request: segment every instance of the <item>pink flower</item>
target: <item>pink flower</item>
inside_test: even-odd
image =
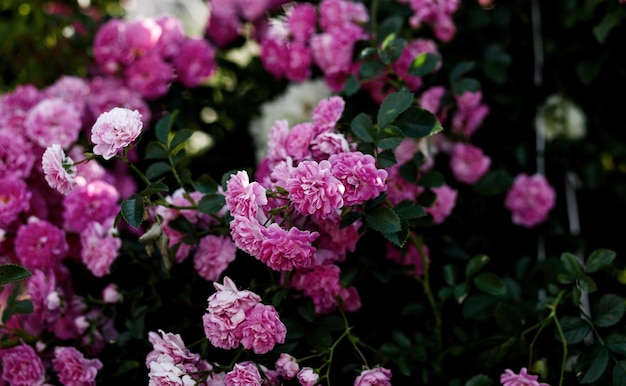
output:
[[[286,327],[280,320],[278,314],[273,306],[258,303],[251,309],[246,312],[246,317],[237,327],[235,333],[245,349],[251,350],[257,354],[264,354],[272,350],[277,343],[280,344],[284,343],[286,335]]]
[[[200,359],[200,355],[193,353],[188,349],[186,347],[180,335],[178,334],[167,333],[160,329],[158,333],[151,331],[148,334],[148,338],[154,349],[148,353],[146,359],[146,366],[149,367],[150,362],[156,361],[158,356],[164,354],[172,358],[174,364],[181,364],[185,362],[197,363]]]
[[[368,21],[369,17],[368,11],[363,4],[350,1],[340,0],[323,0],[319,6],[320,20],[320,25],[323,30],[326,31],[336,28],[340,28],[353,23],[364,23]]]
[[[315,31],[315,27],[317,15],[317,12],[314,6],[308,3],[301,3],[293,6],[287,13],[287,25],[294,41],[299,42],[306,42]]]
[[[240,342],[235,333],[236,324],[231,321],[228,317],[212,313],[203,314],[203,326],[206,337],[213,346],[227,350],[237,348]]]
[[[301,213],[307,215],[316,215],[324,219],[343,206],[343,196],[345,188],[341,181],[334,177],[331,171],[332,164],[328,161],[324,160],[319,163],[315,161],[303,161],[295,168],[286,182],[285,188],[289,193],[289,197],[297,210]]]
[[[22,342],[11,348],[3,350],[2,361],[2,379],[7,382],[12,386],[40,386],[44,384],[45,380],[45,371],[41,359],[32,347]]]
[[[53,366],[56,371],[60,381],[65,386],[90,386],[94,385],[98,370],[102,369],[102,364],[100,360],[96,359],[86,359],[83,354],[73,347],[65,347],[57,346],[54,351],[55,357],[52,361]]]
[[[137,91],[140,95],[147,99],[154,99],[162,96],[167,93],[169,85],[174,78],[174,72],[172,66],[164,61],[161,57],[156,54],[152,54],[141,58],[131,64],[125,71],[124,76],[126,84],[132,89]]]
[[[451,213],[456,204],[457,191],[446,185],[431,189],[436,194],[436,198],[432,206],[425,209],[428,214],[432,215],[434,224],[442,224]]]
[[[0,178],[0,226],[6,226],[8,225],[18,218],[19,214],[28,210],[30,206],[29,204],[32,194],[28,189],[26,183],[21,180],[12,178]]]
[[[343,195],[344,205],[348,206],[360,204],[370,199],[376,198],[381,192],[385,191],[387,187],[385,183],[388,174],[386,170],[376,168],[375,160],[373,156],[356,151],[357,152],[341,153],[330,156],[329,161],[331,164],[331,173],[342,183],[345,188]]]
[[[265,238],[261,245],[261,249],[257,257],[272,269],[288,271],[300,268],[307,268],[313,263],[315,248],[311,245],[318,236],[317,232],[302,231],[293,226],[288,232],[275,223],[272,223],[267,229],[265,233]]]
[[[331,155],[350,151],[350,146],[345,136],[341,133],[327,132],[323,132],[312,139],[310,146],[311,153],[313,156],[314,160],[319,161],[326,159]]]
[[[36,269],[57,268],[57,266],[65,256],[69,248],[65,238],[65,232],[47,221],[35,219],[27,224],[22,225],[18,228],[17,235],[15,239],[15,252],[20,263],[29,269]]]
[[[405,44],[400,58],[395,62],[392,65],[393,70],[406,82],[409,89],[415,91],[422,87],[423,82],[420,77],[409,75],[409,71],[410,67],[417,56],[423,53],[430,53],[439,55],[436,43],[429,39],[420,38],[413,40],[406,44]],[[439,62],[433,71],[437,71],[441,66],[441,62]]]
[[[109,283],[102,291],[102,300],[104,303],[111,304],[121,302],[123,298],[122,294],[121,294],[117,285],[113,283]]]
[[[311,54],[308,48],[304,43],[296,42],[292,42],[288,47],[289,60],[285,69],[285,77],[292,82],[301,82],[311,77],[311,65],[312,61]]]
[[[181,47],[178,55],[175,56],[173,61],[176,71],[178,79],[184,86],[191,88],[199,85],[214,73],[217,67],[215,61],[215,49],[205,40],[201,38],[191,38],[187,37]]]
[[[516,177],[511,187],[506,194],[505,205],[512,213],[512,223],[530,228],[545,221],[549,213],[555,204],[556,198],[556,193],[542,174],[535,174],[529,177],[525,172]]]
[[[233,370],[227,373],[224,379],[224,386],[261,386],[262,382],[262,379],[257,367],[254,363],[250,361],[245,361],[247,362],[236,363],[233,368]]]
[[[251,255],[256,257],[261,250],[262,243],[264,239],[264,233],[265,229],[256,219],[251,220],[245,216],[235,215],[233,220],[229,224],[231,231],[231,236],[235,243],[236,247]]]
[[[120,238],[113,235],[114,228],[108,227],[96,221],[93,221],[88,223],[85,229],[80,232],[81,250],[81,258],[86,267],[97,277],[102,277],[110,273],[110,268],[113,262],[117,259],[122,243]]]
[[[126,87],[120,79],[111,77],[109,78],[97,77],[92,80],[91,85],[92,91],[87,100],[87,107],[91,116],[96,117],[116,107],[125,108],[132,110],[138,110],[141,115],[143,124],[146,125],[150,122],[151,117],[151,113],[150,109],[139,93]]]
[[[250,182],[247,172],[243,171],[238,171],[236,175],[232,175],[227,182],[227,189],[225,193],[225,198],[227,206],[233,216],[240,215],[249,219],[257,219],[260,221],[265,221],[265,214],[258,208],[267,204],[266,189],[257,182]]]
[[[453,146],[451,153],[450,166],[452,171],[456,179],[461,182],[469,184],[474,184],[484,176],[489,169],[492,160],[481,151],[483,150],[470,144],[458,143]]]
[[[27,178],[30,174],[36,157],[31,144],[26,138],[10,129],[4,128],[0,128],[0,178],[10,177],[21,180]]]
[[[292,127],[286,139],[285,148],[287,154],[297,161],[302,160],[309,157],[310,153],[309,147],[315,133],[314,127],[312,123],[306,122],[295,125]]]
[[[391,371],[385,368],[379,367],[371,369],[362,371],[360,375],[355,379],[354,386],[391,386],[390,378],[392,377]]]
[[[149,363],[149,386],[175,386],[179,385],[184,386],[192,386],[196,385],[196,381],[191,376],[187,374],[188,370],[181,364],[176,364],[171,357],[165,354],[161,354],[153,361]],[[196,369],[192,369],[192,371],[197,371]]]
[[[236,247],[233,241],[229,238],[221,236],[209,235],[203,237],[200,241],[198,248],[195,252],[194,259],[194,267],[201,277],[209,281],[214,281],[218,280],[222,273],[236,257]]]
[[[445,94],[446,90],[443,86],[434,86],[424,91],[420,97],[419,102],[420,106],[424,109],[436,115],[441,118],[440,112],[442,99]]]
[[[206,32],[208,36],[212,39],[218,47],[224,47],[237,38],[239,34],[239,28],[241,23],[234,7],[223,6],[217,7],[211,4],[211,11],[209,15]],[[212,1],[209,3],[214,3],[216,1]]]
[[[51,188],[55,189],[63,194],[69,193],[73,188],[76,183],[74,179],[76,175],[77,170],[72,159],[66,155],[61,146],[57,144],[53,144],[47,148],[42,157],[42,166],[45,178]]]
[[[501,374],[500,379],[502,386],[550,386],[546,383],[541,383],[537,382],[538,376],[534,375],[528,374],[526,368],[522,368],[519,374],[514,373],[511,369],[506,369],[504,373]]]
[[[45,99],[40,102],[29,111],[24,122],[25,131],[29,139],[41,147],[45,148],[55,143],[60,144],[61,147],[67,148],[77,140],[82,124],[81,113],[65,101],[59,98]]]
[[[302,386],[314,386],[316,385],[319,378],[319,374],[315,373],[313,369],[309,367],[304,367],[298,372],[297,377],[298,380]]]
[[[64,213],[63,211],[64,224],[64,228],[69,231],[78,233],[84,230],[90,222],[95,221],[103,224],[107,221],[115,217],[119,209],[118,201],[120,197],[119,193],[113,185],[101,180],[89,182],[86,185],[78,186],[64,197],[63,201]]]
[[[290,379],[294,378],[297,374],[299,372],[300,368],[294,357],[286,353],[281,353],[275,364],[275,366],[279,374],[286,379]]]
[[[291,286],[298,290],[303,291],[304,295],[312,299],[315,309],[316,314],[327,314],[335,310],[338,306],[337,298],[340,297],[345,300],[344,296],[350,297],[355,307],[359,302],[357,293],[345,291],[340,282],[340,276],[341,272],[339,266],[332,264],[325,264],[323,265],[318,265],[308,269],[300,269],[296,271],[292,277]]]
[[[101,155],[106,161],[116,155],[119,150],[125,148],[138,138],[142,131],[143,125],[141,118],[141,114],[136,110],[132,110],[116,107],[111,110],[100,115],[93,126],[91,134],[91,140],[95,145],[93,150],[95,154]]]
[[[261,43],[260,50],[260,55],[261,61],[265,69],[277,79],[281,78],[284,76],[289,60],[289,51],[286,43],[280,38],[271,36],[267,34]]]
[[[208,313],[216,315],[223,316],[230,320],[235,325],[241,323],[245,318],[245,313],[261,301],[260,296],[250,291],[244,290],[238,290],[235,284],[230,278],[225,276],[222,285],[214,281],[214,287],[218,290],[208,298]]]
[[[170,15],[162,15],[154,21],[161,27],[161,34],[155,48],[159,55],[165,59],[169,59],[175,56],[178,52],[182,43],[184,42],[185,38],[181,22],[177,17]]]
[[[158,42],[162,32],[160,25],[153,18],[144,18],[143,17],[135,20],[127,21],[123,32],[124,36],[123,37],[126,44],[125,51],[125,58],[126,64],[130,64],[138,59],[147,55],[154,49]]]
[[[387,245],[387,252],[386,257],[399,264],[408,266],[413,268],[408,274],[417,276],[421,276],[423,274],[425,261],[420,252],[414,244],[409,243],[404,250],[399,249],[389,242]],[[427,262],[429,259],[429,250],[427,246],[423,244],[422,248]]]
[[[108,74],[114,74],[119,70],[122,63],[125,59],[127,46],[124,37],[124,31],[127,25],[123,20],[114,18],[104,23],[98,30],[94,38],[93,49],[96,61],[101,69]]]
[[[343,113],[345,106],[345,101],[340,96],[333,96],[321,100],[313,111],[312,115],[314,124],[316,128],[316,133],[319,134],[333,130]]]

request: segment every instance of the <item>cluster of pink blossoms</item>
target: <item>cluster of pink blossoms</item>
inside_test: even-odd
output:
[[[550,386],[546,383],[537,382],[538,376],[529,374],[528,373],[526,368],[522,368],[518,374],[507,368],[504,373],[500,377],[500,381],[503,386]]]
[[[517,176],[506,195],[505,202],[505,206],[512,212],[512,223],[529,228],[544,222],[547,218],[549,213],[555,205],[556,198],[556,194],[554,189],[543,175],[539,174],[529,175],[522,173]]]
[[[257,354],[264,354],[272,350],[277,343],[283,344],[287,333],[285,325],[281,322],[278,314],[273,306],[262,304],[259,296],[251,291],[243,290],[238,290],[234,282],[226,276],[222,284],[215,282],[214,285],[217,291],[209,297],[207,312],[203,317],[204,328],[207,339],[216,347],[227,349],[234,349],[241,344],[245,349],[250,350]]]
[[[287,11],[285,23],[272,23],[261,41],[261,59],[266,69],[277,78],[284,78],[296,82],[304,81],[311,76],[311,67],[314,63],[322,71],[328,87],[335,91],[341,90],[348,75],[353,73],[357,69],[352,60],[355,42],[369,37],[363,26],[369,19],[367,10],[363,4],[346,0],[323,0],[317,9],[311,4],[305,3],[295,5]]]
[[[419,28],[424,24],[429,24],[433,28],[434,34],[440,41],[447,42],[451,41],[456,33],[456,28],[453,21],[453,15],[460,6],[460,0],[445,0],[441,1],[425,0],[396,0],[401,3],[408,3],[413,13],[409,21],[413,28]]]
[[[101,72],[108,76],[119,76],[132,89],[146,99],[155,99],[166,94],[171,83],[177,80],[187,87],[196,87],[213,74],[216,68],[215,59],[215,49],[206,39],[185,36],[180,22],[176,17],[166,15],[156,19],[146,18],[129,21],[118,19],[112,19],[103,24],[97,32],[94,41],[94,55]]]

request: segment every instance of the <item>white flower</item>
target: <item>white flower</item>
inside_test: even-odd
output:
[[[267,145],[270,128],[274,125],[275,121],[283,119],[288,121],[289,128],[299,123],[307,122],[311,120],[313,110],[322,99],[330,97],[333,94],[322,79],[317,79],[295,84],[290,84],[285,93],[272,100],[261,105],[260,112],[260,116],[252,120],[249,130],[255,144],[257,161],[261,160],[267,154]]]
[[[586,117],[583,111],[575,104],[570,100],[558,94],[555,94],[548,97],[544,105],[540,108],[536,117],[536,129],[544,132],[545,138],[547,141],[560,137],[572,140],[583,138],[586,134]]]

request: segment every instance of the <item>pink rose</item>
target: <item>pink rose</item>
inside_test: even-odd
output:
[[[372,369],[362,371],[360,375],[355,379],[354,386],[391,386],[390,379],[392,375],[390,370],[385,368],[377,367]]]
[[[512,223],[530,228],[545,221],[549,213],[555,204],[556,198],[556,193],[542,174],[536,174],[529,176],[523,173],[516,177],[511,187],[506,194],[505,205],[512,213]]]
[[[298,380],[302,386],[314,386],[316,385],[319,378],[319,374],[315,373],[313,369],[309,367],[304,367],[298,372],[297,377]]]
[[[11,348],[3,350],[2,361],[2,379],[13,386],[40,386],[44,384],[45,380],[45,371],[41,360],[33,348],[22,342]]]
[[[106,161],[116,155],[119,150],[128,146],[141,134],[143,126],[140,113],[136,110],[132,110],[116,107],[111,110],[100,115],[93,126],[91,134],[91,140],[95,145],[93,150],[95,154],[101,155]]]
[[[90,386],[94,385],[98,370],[102,369],[102,364],[100,360],[96,359],[86,359],[83,354],[73,347],[63,347],[59,346],[54,349],[55,357],[52,361],[53,365],[61,382],[64,386]]]
[[[77,170],[72,159],[66,155],[60,145],[54,144],[47,148],[42,157],[42,166],[45,178],[51,188],[55,189],[63,194],[69,193],[73,188],[76,182],[74,178]]]
[[[245,349],[251,350],[257,354],[264,354],[272,350],[277,343],[280,344],[284,343],[286,335],[286,327],[280,320],[278,314],[273,306],[261,304],[260,303],[246,312],[246,317],[237,327],[235,332]]]

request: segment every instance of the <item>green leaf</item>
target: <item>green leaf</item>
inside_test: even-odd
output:
[[[413,362],[404,355],[402,355],[398,357],[397,361],[397,365],[401,373],[407,377],[411,376],[412,370],[410,363],[411,362]]]
[[[404,200],[398,204],[395,208],[396,213],[402,218],[409,219],[413,219],[426,216],[426,212],[422,206],[416,205],[412,201],[408,200]]]
[[[378,27],[377,39],[377,43],[382,43],[388,36],[392,35],[397,35],[400,31],[404,22],[404,18],[400,16],[393,16],[383,20]]]
[[[578,317],[565,316],[559,319],[564,336],[565,340],[570,344],[574,344],[582,342],[586,336],[590,333],[591,327],[588,322]]]
[[[483,254],[481,254],[473,257],[469,260],[466,266],[465,274],[466,280],[469,279],[483,268],[490,260],[488,256]]]
[[[614,333],[605,338],[606,347],[613,353],[626,357],[626,336],[622,333]]]
[[[485,320],[490,318],[493,314],[497,301],[493,296],[481,294],[471,296],[466,299],[463,304],[463,310],[462,308],[463,317],[470,319],[479,320]]]
[[[452,83],[461,78],[461,76],[468,72],[472,70],[476,67],[476,63],[473,61],[461,61],[454,66],[450,72],[449,78],[449,82]]]
[[[413,61],[410,66],[408,71],[409,75],[421,77],[433,73],[435,69],[440,61],[440,57],[438,55],[428,52],[423,52],[418,55]]]
[[[519,314],[518,310],[516,308],[502,302],[498,302],[495,309],[494,314],[494,319],[496,323],[501,330],[506,333],[514,333],[519,330],[522,326],[522,319]]]
[[[566,272],[577,278],[583,274],[583,271],[580,263],[578,260],[577,256],[569,252],[565,252],[561,254],[560,259],[564,267]]]
[[[401,229],[400,219],[393,209],[379,206],[370,211],[365,214],[365,221],[367,225],[373,229],[382,233],[390,233],[399,232]]]
[[[613,380],[613,386],[626,386],[626,360],[623,360],[616,362],[613,368],[612,378]]]
[[[394,330],[396,331],[392,331],[392,337],[394,341],[398,344],[398,346],[404,349],[409,349],[412,345],[410,338],[403,332],[402,331]]]
[[[377,118],[377,123],[380,128],[384,128],[403,112],[410,107],[414,100],[414,93],[403,91],[399,91],[388,95],[383,101],[378,111]]]
[[[139,196],[145,197],[149,196],[153,194],[162,193],[168,193],[169,191],[169,187],[165,184],[161,182],[155,182],[150,184],[147,188],[137,194]]]
[[[597,288],[595,281],[590,277],[586,275],[582,275],[584,276],[579,277],[577,281],[577,283],[581,290],[590,293],[596,292]]]
[[[404,135],[397,127],[393,126],[388,126],[381,129],[376,139],[376,145],[380,148],[386,150],[390,150],[394,149],[399,146],[401,142],[404,137]]]
[[[592,315],[594,324],[599,327],[608,327],[617,324],[623,317],[625,309],[624,300],[622,297],[612,294],[604,294],[598,301],[593,304],[592,311]]]
[[[579,382],[584,384],[596,382],[602,375],[605,371],[608,363],[609,355],[608,349],[607,348],[596,344],[582,351],[581,352],[576,361],[576,373],[579,379]]]
[[[146,173],[146,177],[151,180],[159,177],[165,174],[171,170],[170,166],[168,163],[162,162],[157,162],[153,164],[152,164],[147,168]]]
[[[354,75],[350,75],[347,79],[343,88],[342,92],[345,96],[349,97],[357,93],[361,86],[359,81]]]
[[[476,79],[470,78],[463,78],[456,81],[452,84],[452,89],[455,95],[461,95],[467,91],[474,93],[480,90],[480,83]]]
[[[325,329],[321,328],[315,328],[311,331],[308,331],[306,337],[306,341],[312,346],[318,349],[322,350],[326,350],[332,345],[333,341],[331,334]]]
[[[171,153],[174,154],[178,152],[177,146],[182,144],[188,140],[193,134],[194,133],[192,130],[188,129],[183,129],[176,132],[169,146],[170,148]]]
[[[474,191],[479,194],[485,196],[499,195],[505,192],[512,185],[513,179],[506,171],[502,169],[490,171],[479,180],[474,186]]]
[[[218,212],[223,209],[226,204],[224,195],[215,193],[214,193],[204,195],[198,203],[198,210],[203,213],[208,214],[214,214]]]
[[[457,272],[456,265],[451,264],[447,264],[443,266],[443,277],[446,284],[450,286],[454,286],[457,282]]]
[[[32,276],[32,275],[26,268],[22,266],[17,264],[13,264],[9,263],[0,265],[0,286],[5,284],[19,281],[24,280]]]
[[[420,179],[418,183],[419,186],[423,186],[429,188],[434,188],[443,186],[445,183],[445,178],[441,172],[435,171],[430,171],[423,174]]]
[[[384,168],[390,167],[396,164],[397,162],[395,156],[391,150],[386,150],[379,153],[378,154],[376,159],[379,166],[379,167]]]
[[[621,19],[619,15],[607,13],[601,22],[593,28],[593,33],[599,43],[604,43],[607,37],[612,29],[617,26],[621,24]]]
[[[213,193],[217,192],[218,188],[217,182],[209,175],[205,173],[200,176],[196,181],[192,181],[192,185],[196,191],[206,194],[209,193]]]
[[[344,330],[345,328],[344,320],[340,317],[336,315],[329,315],[331,316],[326,316],[319,320],[319,325],[329,331],[333,331]]]
[[[305,300],[298,302],[297,309],[298,313],[305,321],[312,322],[315,320],[315,311],[313,302],[309,299],[305,299]]]
[[[597,271],[612,263],[616,255],[614,251],[607,249],[600,249],[593,251],[586,261],[585,264],[585,273],[592,273]]]
[[[122,216],[127,223],[132,227],[136,229],[138,228],[143,220],[144,215],[145,205],[144,201],[142,197],[137,197],[126,200],[121,202],[121,212]]]
[[[394,124],[403,132],[405,136],[418,139],[435,134],[442,131],[443,128],[435,115],[428,111],[419,107],[411,107],[398,116]]]
[[[486,47],[483,64],[481,66],[482,72],[491,80],[499,84],[503,84],[507,79],[507,71],[512,62],[512,57],[501,45],[495,44],[491,44]]]
[[[378,60],[368,60],[363,63],[359,69],[359,73],[360,77],[364,80],[368,80],[376,77],[385,71],[385,64]]]
[[[21,301],[17,301],[14,305],[14,309],[15,313],[20,314],[29,314],[34,312],[34,308],[33,303],[29,300],[19,300]]]
[[[146,153],[144,159],[167,159],[169,155],[167,150],[164,145],[158,142],[153,141],[148,144],[146,148]]]
[[[478,289],[488,294],[496,296],[500,296],[506,294],[506,287],[504,281],[498,276],[492,272],[481,272],[472,280]]]
[[[409,232],[409,226],[408,221],[404,218],[400,218],[401,230],[397,232],[382,233],[383,236],[394,244],[399,247],[403,247],[406,242],[408,238]]]
[[[160,119],[156,124],[155,131],[155,135],[158,140],[163,144],[168,145],[169,137],[170,132],[176,117],[178,115],[178,111],[175,111],[170,114]]]
[[[351,125],[352,132],[362,141],[370,143],[375,142],[374,137],[375,135],[373,125],[371,119],[368,115],[364,113],[360,113],[352,120]]]
[[[465,383],[465,386],[489,386],[493,385],[493,381],[486,375],[482,374],[480,374],[474,376]]]
[[[340,221],[339,228],[344,228],[352,224],[356,221],[360,219],[362,216],[362,214],[357,212],[349,212],[342,216],[342,217]]]

